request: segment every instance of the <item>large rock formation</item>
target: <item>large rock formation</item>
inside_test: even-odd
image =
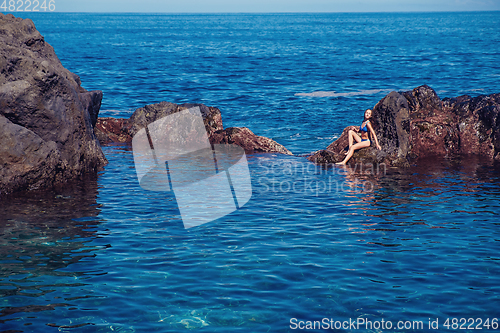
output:
[[[482,155],[488,158],[500,159],[500,94],[485,95],[472,98],[468,96],[463,96],[441,100],[433,89],[425,85],[406,92],[391,92],[373,107],[372,123],[383,151],[376,150],[372,140],[372,147],[356,151],[349,163],[384,163],[394,166],[408,166],[410,161],[425,157],[436,156],[469,155],[473,154]],[[344,157],[344,148],[348,146],[348,130],[354,128],[350,126],[345,129],[339,139],[329,145],[326,149],[312,153],[307,159],[320,164],[329,164],[341,161]]]
[[[179,105],[167,102],[163,102],[156,104],[148,105],[135,111],[129,119],[120,119],[108,117],[99,118],[95,130],[97,136],[101,143],[130,143],[134,135],[141,129],[145,127],[149,124],[170,114],[194,107],[199,106],[210,142],[214,144],[229,143],[238,145],[245,149],[246,153],[253,152],[276,152],[291,155],[292,153],[283,146],[268,138],[256,135],[245,127],[232,127],[225,129],[223,127],[221,113],[219,109],[214,107],[209,107],[202,104],[185,104]]]
[[[30,19],[22,19],[0,13],[0,194],[20,190],[27,190],[51,186],[96,170],[107,163],[93,129],[97,119],[102,97],[102,91],[93,91],[89,92],[82,88],[79,77],[63,67],[52,48],[39,33]]]

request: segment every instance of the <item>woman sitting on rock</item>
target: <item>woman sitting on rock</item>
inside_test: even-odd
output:
[[[349,148],[343,161],[335,164],[345,165],[353,155],[354,151],[360,149],[364,148],[369,147],[371,143],[369,137],[369,132],[371,133],[374,140],[376,144],[377,149],[382,150],[378,142],[377,137],[370,122],[372,112],[370,109],[366,109],[364,116],[364,119],[358,131],[351,130],[350,129],[348,133],[349,137]],[[355,132],[360,132],[361,136],[357,133]],[[353,144],[355,139],[357,143]]]

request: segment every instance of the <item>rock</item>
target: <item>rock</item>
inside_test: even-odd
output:
[[[404,166],[409,166],[408,161],[408,155],[410,151],[410,128],[409,105],[406,98],[397,92],[391,92],[375,105],[373,109],[372,124],[380,144],[383,149],[385,163],[390,162],[391,165]],[[362,149],[358,154],[363,154]]]
[[[451,110],[453,116],[454,128],[459,138],[454,142],[460,154],[475,154],[493,158],[499,154],[500,150],[500,94],[494,94],[487,96],[484,95],[473,98],[469,96],[462,96],[455,98],[445,98],[443,102],[445,110]]]
[[[409,100],[415,100],[420,107],[411,110],[410,116],[411,118],[412,154],[415,158],[436,155],[442,156],[465,155],[480,155],[492,160],[500,150],[500,94],[484,95],[473,98],[469,96],[461,96],[454,98],[444,98],[440,105],[435,102],[427,104],[423,103],[428,100],[414,91],[406,92],[405,97]],[[439,99],[434,91],[428,85],[416,89],[426,90],[426,96],[432,96],[433,102]]]
[[[342,161],[345,157],[345,152],[347,151],[348,143],[348,134],[349,130],[353,130],[357,126],[348,126],[337,140],[333,142],[324,150],[317,151],[308,156],[307,159],[317,164],[330,165]],[[387,155],[388,155],[384,150],[380,151],[373,147],[367,147],[369,148],[362,149],[355,152],[349,162],[349,164],[361,163],[372,164],[389,163]]]
[[[404,92],[403,94],[411,106],[410,112],[411,126],[410,125],[412,152],[410,158],[417,158],[433,156],[447,156],[460,153],[460,142],[457,119],[451,110],[444,108],[442,101],[437,96],[433,89],[427,86],[421,86],[412,91]]]
[[[246,127],[232,127],[215,132],[210,138],[210,142],[213,144],[218,144],[222,143],[227,144],[235,144],[243,148],[247,153],[256,152],[274,152],[289,155],[293,155],[290,151],[280,144],[271,139],[256,135]]]
[[[406,99],[410,109],[414,111],[418,111],[421,115],[426,116],[433,116],[437,112],[441,110],[443,105],[442,102],[433,89],[426,85],[423,85],[416,88],[411,91],[404,92],[402,93]]]
[[[134,135],[141,129],[145,127],[149,124],[170,114],[194,107],[198,106],[201,112],[206,130],[211,144],[229,143],[233,143],[242,147],[247,153],[252,152],[274,152],[291,155],[293,154],[283,146],[271,139],[264,137],[258,136],[245,127],[238,128],[234,127],[223,129],[222,119],[220,110],[215,107],[209,107],[203,104],[185,104],[179,105],[167,102],[160,102],[162,103],[148,105],[135,111],[129,119],[119,119],[106,117],[98,119],[95,129],[96,135],[101,143],[130,143]]]
[[[326,150],[322,150],[311,153],[307,158],[309,160],[316,163],[317,164],[327,165],[336,163],[342,161],[344,156],[337,152],[325,149]]]
[[[100,142],[102,144],[115,142],[118,143],[131,142],[132,138],[129,132],[128,119],[107,117],[98,118],[96,125],[94,129],[96,137]]]
[[[214,107],[208,107],[202,104],[185,104],[179,105],[168,102],[160,102],[162,103],[148,105],[135,111],[129,119],[107,117],[99,118],[95,128],[96,135],[101,143],[130,143],[134,135],[141,129],[145,127],[149,124],[157,120],[174,113],[194,107],[198,106],[202,115],[205,126],[209,137],[217,131],[223,130],[220,110]]]
[[[222,129],[222,120],[220,110],[216,108],[206,106],[202,104],[185,104],[179,105],[172,103],[162,102],[158,104],[146,105],[145,107],[137,109],[132,115],[129,120],[130,128],[127,130],[132,138],[140,129],[145,127],[149,124],[170,114],[171,114],[198,106],[203,118],[207,133],[210,137],[215,132]]]
[[[372,114],[372,124],[383,151],[378,151],[372,146],[355,152],[349,163],[385,163],[392,166],[406,167],[413,160],[434,156],[479,155],[500,160],[500,94],[495,94],[475,97],[463,96],[441,100],[431,87],[424,85],[407,92],[391,92],[374,106]],[[343,149],[348,146],[348,130],[354,128],[350,126],[345,129],[340,137],[323,151],[316,152],[310,155],[307,159],[320,164],[330,164],[343,160]]]
[[[106,159],[94,134],[93,125],[96,122],[102,98],[102,91],[93,91],[89,92],[82,88],[79,77],[63,67],[52,48],[39,33],[31,20],[16,18],[10,14],[6,15],[0,14],[0,136],[2,144],[0,151],[0,193],[47,187],[79,177],[88,172],[94,172],[107,163]]]

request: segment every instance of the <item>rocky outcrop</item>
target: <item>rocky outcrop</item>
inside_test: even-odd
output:
[[[292,155],[292,153],[282,145],[269,138],[256,135],[246,127],[229,127],[229,128],[215,132],[210,138],[210,142],[213,144],[235,144],[243,148],[247,152],[274,152],[288,155]]]
[[[31,20],[16,18],[12,14],[6,15],[0,14],[0,194],[16,191],[47,187],[79,177],[88,172],[93,172],[108,163],[94,134],[93,126],[96,122],[102,98],[102,91],[93,91],[89,92],[82,88],[79,77],[63,67],[52,48],[39,33]]]
[[[201,112],[206,130],[211,144],[229,143],[238,145],[245,149],[246,153],[255,152],[274,152],[291,155],[293,154],[283,146],[271,139],[256,135],[245,127],[232,127],[225,129],[223,127],[221,113],[219,109],[201,104],[185,104],[179,105],[167,102],[160,102],[162,103],[148,105],[135,111],[129,119],[120,119],[107,117],[99,118],[95,129],[96,135],[101,143],[130,143],[133,137],[140,129],[144,128],[149,124],[168,115],[187,109],[198,106]]]
[[[500,159],[500,94],[484,95],[473,98],[469,96],[440,99],[434,90],[428,86],[424,85],[407,92],[391,92],[373,107],[372,122],[383,151],[376,150],[373,146],[356,151],[349,163],[384,163],[394,166],[408,166],[411,161],[421,158],[433,156],[480,155],[490,158]],[[341,161],[344,157],[343,151],[348,145],[348,130],[354,127],[347,127],[343,132],[341,136],[324,150],[312,153],[307,159],[320,164],[329,164]]]
[[[202,115],[207,132],[209,137],[217,131],[223,130],[222,120],[220,110],[214,107],[208,107],[202,104],[185,104],[179,105],[167,102],[160,102],[162,103],[148,105],[135,111],[129,119],[119,118],[103,117],[98,119],[95,129],[96,135],[101,143],[129,143],[137,132],[151,123],[157,120],[174,113],[194,107],[198,106]]]

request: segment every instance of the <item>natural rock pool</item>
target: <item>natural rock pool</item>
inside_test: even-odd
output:
[[[197,328],[218,332],[251,331],[287,331],[292,317],[306,322],[326,318],[342,321],[360,318],[373,321],[424,321],[439,319],[442,326],[447,318],[495,318],[498,314],[498,288],[500,281],[499,250],[500,173],[491,165],[480,161],[432,160],[402,172],[397,169],[379,170],[319,169],[303,158],[264,154],[248,156],[254,194],[245,207],[219,220],[187,231],[183,226],[173,196],[164,193],[143,191],[138,185],[130,148],[125,145],[104,148],[110,163],[97,179],[82,185],[2,202],[3,217],[1,227],[1,327],[32,331],[78,328],[82,332],[180,331]]]
[[[98,175],[54,190],[14,196],[0,200],[0,332],[186,332],[286,332],[326,318],[327,322],[372,321],[372,327],[360,326],[359,332],[393,332],[452,331],[467,318],[464,332],[493,326],[500,302],[500,169],[498,163],[483,157],[432,158],[414,163],[408,169],[378,168],[319,168],[304,157],[267,154],[247,154],[252,184],[252,198],[244,207],[216,221],[185,230],[172,193],[145,191],[138,184],[131,146],[110,145],[103,148],[109,163]],[[500,93],[498,59],[500,39],[499,12],[477,13],[263,14],[210,15],[27,13],[66,68],[80,76],[84,89],[104,91],[100,116],[127,118],[139,107],[163,101],[178,103],[202,103],[220,108],[225,126],[246,126],[256,134],[274,139],[298,156],[327,147],[349,125],[360,125],[363,110],[373,107],[385,94],[428,84],[441,97]],[[355,331],[350,325],[337,331]],[[393,328],[375,326],[383,321]]]

